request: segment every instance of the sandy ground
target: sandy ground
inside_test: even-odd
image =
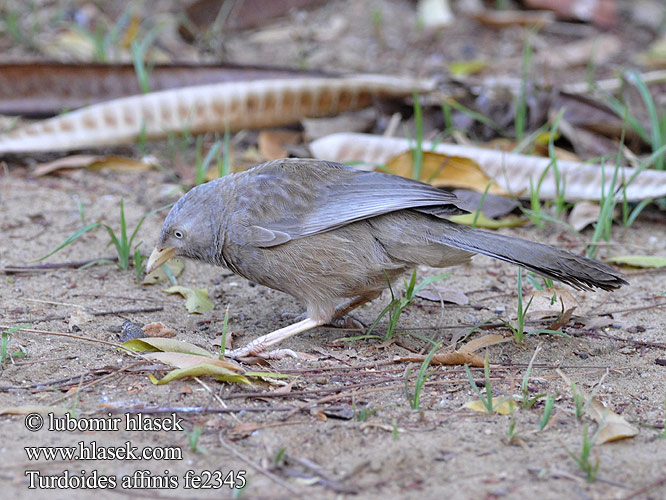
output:
[[[530,336],[523,344],[505,343],[489,348],[494,394],[518,394],[520,380],[537,344],[542,346],[530,384],[532,390],[557,396],[553,419],[545,431],[535,433],[544,403],[513,413],[518,439],[507,440],[512,416],[477,413],[460,406],[476,398],[461,367],[440,367],[427,381],[419,412],[411,409],[405,393],[405,370],[410,368],[410,387],[419,365],[391,364],[393,357],[427,349],[427,344],[408,335],[389,345],[376,340],[345,342],[337,340],[351,333],[323,327],[290,340],[286,346],[320,357],[315,361],[286,360],[272,363],[272,369],[298,375],[288,394],[274,395],[278,387],[258,386],[252,388],[202,379],[203,385],[189,379],[155,387],[147,373],[164,371],[107,345],[75,339],[21,332],[12,334],[9,351],[23,350],[27,356],[3,364],[1,407],[40,405],[72,409],[80,417],[105,416],[108,411],[119,417],[127,410],[189,408],[210,408],[208,413],[180,414],[185,431],[197,426],[203,431],[198,443],[203,450],[191,452],[186,432],[139,431],[91,432],[27,431],[23,416],[4,416],[0,421],[3,434],[1,477],[14,496],[26,495],[26,469],[49,475],[93,470],[119,478],[140,469],[179,477],[181,489],[145,490],[147,497],[190,495],[182,487],[186,470],[248,471],[244,498],[287,498],[294,494],[258,472],[220,443],[220,439],[261,468],[270,469],[299,493],[327,498],[355,491],[360,499],[383,495],[432,498],[450,493],[453,498],[520,497],[538,494],[545,497],[619,498],[664,476],[664,440],[659,438],[664,419],[664,369],[655,360],[664,357],[663,275],[656,272],[630,276],[631,285],[613,293],[576,292],[582,316],[613,319],[609,327],[587,329],[579,319],[564,327],[573,338]],[[68,332],[70,316],[83,307],[90,312],[163,307],[159,312],[98,315],[72,333],[98,340],[119,341],[118,328],[125,318],[142,324],[159,320],[176,329],[179,338],[213,351],[227,305],[236,346],[286,323],[282,311],[298,312],[300,306],[284,294],[253,285],[223,270],[188,262],[179,284],[208,289],[216,308],[208,314],[188,315],[181,297],[163,294],[164,285],[145,287],[138,283],[132,270],[122,272],[111,265],[3,275],[1,324],[27,324],[44,331]],[[1,265],[28,265],[82,225],[76,202],[82,202],[87,221],[101,220],[118,229],[118,202],[124,198],[129,227],[133,227],[143,214],[165,202],[165,177],[157,172],[122,174],[80,171],[57,177],[31,178],[26,169],[18,168],[4,172],[0,186]],[[403,314],[398,332],[416,332],[446,344],[452,335],[488,318],[514,318],[516,305],[515,268],[478,256],[472,265],[456,267],[444,286],[467,292],[471,306],[442,305],[420,299]],[[559,366],[586,391],[596,390],[599,398],[641,429],[637,437],[593,448],[592,456],[600,461],[598,481],[588,485],[566,450],[580,450],[584,425],[574,417],[571,392],[553,369]],[[176,446],[182,450],[182,460],[138,462],[123,460],[90,461],[28,460],[25,446],[76,446],[94,441],[99,445]],[[616,230],[617,252],[664,254],[664,226],[654,213],[652,222]],[[46,262],[67,262],[113,255],[104,232],[93,231]],[[158,235],[162,214],[150,217],[139,234],[147,249]],[[531,238],[558,243],[564,235],[529,228],[514,231]],[[369,324],[389,298],[385,295],[356,314]],[[74,490],[52,492],[57,498],[86,493]],[[220,495],[219,490],[197,490],[195,496]],[[287,458],[279,468],[273,463],[281,449]],[[652,490],[649,498],[660,498],[664,488]],[[341,393],[340,397],[322,403],[319,398]],[[166,415],[150,414],[153,421]]]

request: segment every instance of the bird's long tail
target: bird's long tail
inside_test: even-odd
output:
[[[577,289],[591,289],[595,287],[607,290],[612,290],[628,283],[620,272],[603,263],[543,244],[459,225],[448,221],[443,221],[449,227],[438,236],[439,242],[449,246],[478,253],[521,266],[549,278],[566,283]]]

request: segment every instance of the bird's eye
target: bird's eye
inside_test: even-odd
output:
[[[184,238],[184,234],[183,231],[177,229],[173,231],[173,233],[174,237],[178,239],[182,239]]]

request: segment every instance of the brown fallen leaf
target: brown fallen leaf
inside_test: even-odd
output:
[[[70,412],[70,409],[62,407],[49,406],[45,405],[27,405],[23,406],[17,406],[0,408],[0,416],[5,415],[26,415],[34,413],[45,415],[52,413],[56,415],[63,415]]]
[[[633,437],[638,434],[638,429],[627,422],[624,418],[613,411],[596,398],[587,395],[577,385],[575,391],[586,401],[590,401],[587,405],[586,414],[594,420],[599,426],[596,439],[594,444],[600,444],[621,439]],[[558,368],[556,371],[569,387],[573,388],[572,381]]]
[[[176,336],[176,331],[172,328],[160,322],[154,322],[145,325],[142,330],[145,336],[150,337],[165,337],[170,338]]]
[[[540,28],[555,21],[555,15],[549,11],[530,11],[508,10],[499,10],[485,9],[472,15],[477,21],[485,25],[497,28],[503,28],[511,26],[528,26]]]
[[[568,223],[577,231],[581,231],[588,226],[598,221],[601,209],[599,202],[582,201],[575,204],[568,217]]]
[[[624,418],[605,406],[598,399],[593,398],[588,406],[587,413],[592,418],[601,426],[598,432],[596,443],[600,444],[621,439],[632,437],[638,434],[638,429],[627,422]]]
[[[87,168],[91,170],[109,170],[119,172],[138,172],[145,171],[153,167],[155,163],[155,159],[150,157],[139,160],[126,157],[89,155],[72,155],[49,162],[41,164],[33,171],[33,175],[37,177],[46,175],[64,169],[72,169]]]
[[[559,317],[571,310],[576,309],[579,305],[577,301],[569,291],[564,289],[545,288],[547,289],[537,290],[525,297],[524,302],[526,303],[531,300],[530,306],[527,312],[527,318],[534,320],[539,320],[552,317]]]
[[[560,317],[557,318],[554,322],[549,325],[548,329],[555,331],[558,331],[571,320],[571,319],[575,310],[575,306],[574,308],[568,309],[563,312]]]
[[[457,352],[464,353],[472,353],[480,349],[494,345],[511,341],[514,338],[511,336],[505,336],[497,334],[489,334],[473,340],[460,347]]]
[[[484,360],[476,354],[469,352],[451,351],[433,355],[430,364],[433,365],[464,365],[466,364],[473,367],[484,367]],[[397,357],[392,360],[395,362],[406,362],[423,363],[426,357],[425,355],[410,355],[412,356]]]
[[[428,182],[437,187],[456,188],[464,188],[484,192],[491,179],[476,162],[468,158],[423,151],[423,159],[420,180]],[[411,151],[406,151],[392,158],[386,165],[388,172],[405,177],[413,177],[414,164]],[[487,192],[493,194],[507,194],[498,184],[493,182]]]
[[[301,141],[302,134],[298,132],[283,130],[265,130],[260,132],[258,139],[258,145],[261,156],[267,161],[281,159],[287,157],[288,153],[284,146],[286,144],[297,144]]]

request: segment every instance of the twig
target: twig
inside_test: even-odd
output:
[[[651,490],[666,483],[666,476],[665,476],[635,491],[629,495],[621,498],[620,500],[631,500],[638,497]]]
[[[151,306],[153,307],[137,308],[116,309],[114,310],[90,312],[90,314],[94,316],[117,315],[127,314],[146,313],[162,311],[164,308],[160,306]],[[30,324],[43,323],[41,322],[60,320],[69,318],[65,315],[50,315],[39,318],[30,320]],[[85,310],[86,306],[74,306]],[[26,321],[17,320],[16,323],[25,323]]]
[[[211,397],[213,397],[223,409],[227,409],[228,407],[216,393],[206,384],[198,377],[195,376],[194,379],[206,390],[211,394]],[[233,412],[231,416],[239,422],[242,422]]]
[[[69,262],[59,263],[52,263],[27,266],[7,266],[3,268],[0,268],[0,272],[7,274],[26,272],[42,272],[65,268],[78,268],[100,260],[115,262],[119,259],[116,257],[111,257],[100,259],[100,258]]]
[[[224,440],[221,434],[219,434],[218,439],[221,445],[237,457],[260,473],[300,498],[301,493],[279,477],[268,471],[263,468],[250,459]]]
[[[46,335],[67,337],[75,339],[104,344],[112,346],[126,351],[131,352],[124,347],[120,344],[108,341],[62,332],[47,331],[28,328],[17,328],[16,331],[34,333],[42,335]],[[12,329],[16,327],[5,325],[0,325],[0,329]]]

